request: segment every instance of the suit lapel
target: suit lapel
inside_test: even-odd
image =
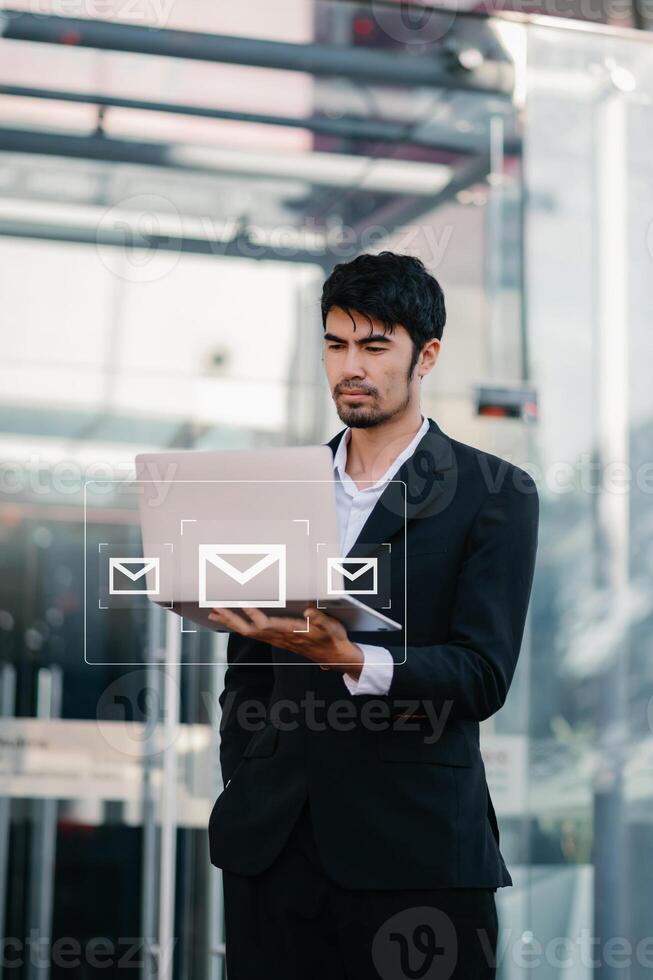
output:
[[[410,457],[403,464],[386,487],[367,519],[349,553],[358,557],[370,554],[404,528],[404,523],[431,509],[437,504],[445,485],[444,473],[455,465],[455,458],[450,438],[441,430],[434,420],[429,418],[429,428]],[[328,443],[334,456],[345,431],[344,429]]]

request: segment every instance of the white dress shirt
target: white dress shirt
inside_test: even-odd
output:
[[[411,456],[429,428],[429,421],[422,416],[422,425],[411,442],[396,458],[376,483],[360,489],[346,472],[347,450],[351,435],[351,428],[346,429],[335,453],[333,465],[335,473],[336,503],[340,553],[344,558],[353,545],[372,510],[382,494],[386,484],[397,472],[406,460]],[[351,694],[387,694],[392,680],[394,664],[391,652],[380,646],[358,643],[357,645],[363,654],[364,660],[358,680],[345,673],[342,678]]]

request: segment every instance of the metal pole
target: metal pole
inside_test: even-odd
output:
[[[30,938],[34,936],[38,943],[38,955],[36,959],[31,955],[25,969],[28,980],[47,980],[50,974],[50,956],[54,882],[58,799],[39,799],[32,801],[33,829],[29,865],[27,934]],[[37,691],[37,718],[52,719],[60,717],[62,696],[62,670],[58,665],[38,670]],[[42,952],[47,949],[47,956]]]
[[[7,894],[9,838],[11,826],[10,821],[11,798],[0,795],[0,935],[5,935],[5,921]],[[12,717],[15,711],[16,671],[12,664],[4,663],[0,665],[0,717]],[[0,980],[4,972],[2,959],[0,959]]]
[[[164,746],[161,794],[161,834],[158,961],[158,980],[173,980],[173,969],[175,915],[177,812],[177,758],[176,737],[179,719],[179,685],[181,650],[181,621],[176,615],[166,615],[166,661],[163,674],[164,710],[162,738]]]
[[[628,225],[626,101],[620,93],[610,89],[595,107],[595,211],[596,217],[595,254],[596,337],[595,350],[596,382],[595,392],[596,444],[600,464],[599,491],[596,501],[596,583],[614,617],[627,601],[629,536],[629,496],[604,487],[608,464],[628,464]],[[594,783],[594,934],[601,949],[608,938],[624,935],[626,891],[623,769],[627,736],[627,637],[622,632],[610,650],[607,662],[601,666],[598,729],[599,762]],[[616,977],[623,972],[613,964],[601,962],[599,969],[601,978]]]
[[[143,786],[142,803],[143,849],[141,883],[142,887],[141,917],[144,948],[146,954],[143,959],[142,972],[143,980],[156,980],[157,974],[156,952],[157,906],[158,889],[157,870],[157,824],[156,817],[157,803],[154,786],[156,738],[161,714],[161,673],[159,664],[163,635],[163,610],[151,602],[148,611],[149,628],[148,633],[146,680],[148,691],[155,691],[157,696],[145,700],[153,711],[157,710],[157,719],[146,719],[147,730],[150,734],[143,747]]]
[[[412,126],[404,122],[351,116],[335,119],[320,116],[302,117],[230,110],[214,107],[120,97],[112,95],[6,84],[0,84],[0,95],[54,101],[62,101],[108,108],[122,108],[219,120],[234,121],[288,128],[303,129],[319,134],[373,142],[406,143],[428,147],[456,154],[474,154],[483,151],[483,136],[475,133],[457,133],[430,120],[427,133],[423,133],[417,128],[424,123],[421,118]],[[517,136],[511,136],[506,143],[506,152],[512,154],[520,152],[521,142]]]
[[[372,48],[347,47],[325,44],[303,44],[246,37],[230,36],[166,29],[158,29],[116,22],[36,14],[10,9],[0,15],[0,35],[7,39],[46,43],[159,56],[278,69],[379,84],[463,89],[508,96],[512,90],[513,74],[511,63],[485,60],[473,71],[463,71],[444,49],[435,50],[426,58],[399,51],[388,52]]]
[[[488,181],[490,187],[486,212],[487,222],[486,244],[487,252],[487,290],[489,302],[488,375],[494,379],[500,376],[499,366],[502,361],[501,339],[505,321],[503,308],[504,228],[504,210],[505,206],[504,175],[503,119],[495,114],[490,121],[490,171]]]

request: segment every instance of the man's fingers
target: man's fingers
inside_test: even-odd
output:
[[[260,609],[253,607],[244,607],[243,612],[248,615],[255,627],[260,630],[271,628],[272,625],[268,616],[263,613]]]
[[[339,632],[338,628],[342,625],[336,620],[317,608],[310,607],[304,610],[304,615],[308,616],[311,627],[315,626],[323,630],[333,637],[339,636]]]
[[[292,618],[288,617],[270,617],[270,630],[274,632],[287,633],[306,631],[308,627],[305,619]]]
[[[223,623],[243,634],[266,633],[272,638],[275,634],[282,634],[308,631],[308,625],[305,619],[285,617],[269,617],[256,607],[244,607],[238,615],[230,609],[220,607],[212,610],[209,614],[209,619]]]
[[[238,615],[229,609],[221,608],[212,610],[209,614],[208,619],[221,622],[240,633],[245,634],[253,629],[252,625],[245,620],[242,616]]]
[[[241,611],[242,619],[258,631],[266,631],[271,633],[278,632],[286,632],[296,627],[302,621],[285,617],[271,617],[267,615],[260,609],[256,607],[243,607]]]

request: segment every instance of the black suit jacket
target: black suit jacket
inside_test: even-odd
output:
[[[391,542],[392,616],[404,626],[401,632],[356,634],[355,639],[385,646],[396,661],[388,695],[350,695],[338,670],[325,671],[300,656],[236,634],[230,635],[222,705],[220,758],[225,788],[216,800],[209,821],[210,860],[215,866],[248,876],[265,870],[280,852],[308,795],[310,801],[318,849],[327,873],[345,887],[387,889],[443,887],[499,887],[513,884],[499,848],[499,833],[479,747],[479,722],[498,711],[506,699],[520,650],[536,559],[539,510],[537,487],[526,471],[498,457],[452,439],[430,418],[429,428],[412,455],[384,491],[349,554],[377,554],[380,542]],[[327,712],[337,701],[340,724],[326,724]],[[434,738],[433,711],[445,725]],[[328,443],[334,454],[344,429]],[[428,701],[430,718],[420,718]],[[258,713],[260,728],[252,731]]]

